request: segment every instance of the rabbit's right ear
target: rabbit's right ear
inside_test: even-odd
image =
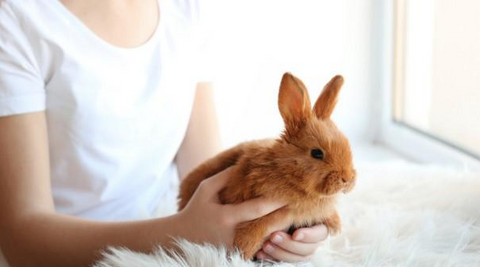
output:
[[[336,105],[338,97],[339,92],[344,82],[343,76],[337,75],[331,79],[325,86],[321,94],[317,100],[314,106],[314,111],[316,115],[319,119],[329,119]]]
[[[285,73],[282,78],[279,94],[278,103],[279,109],[285,124],[286,129],[288,133],[293,134],[304,124],[306,120],[312,116],[310,100],[305,86],[301,80],[289,73]]]

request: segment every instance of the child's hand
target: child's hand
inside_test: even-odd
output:
[[[221,204],[218,197],[218,192],[223,189],[230,176],[228,169],[203,181],[198,188],[187,205],[178,215],[178,230],[179,236],[194,242],[200,243],[207,242],[213,244],[220,244],[232,247],[235,234],[235,229],[238,223],[252,220],[266,215],[286,205],[288,203],[278,202],[258,198],[246,201],[239,204]]]
[[[256,255],[257,259],[290,262],[295,262],[308,261],[312,256],[322,241],[328,237],[328,230],[326,226],[322,224],[323,225],[318,225],[308,228],[300,228],[295,231],[292,236],[282,231],[278,231],[271,234],[270,239],[264,243],[262,249]]]

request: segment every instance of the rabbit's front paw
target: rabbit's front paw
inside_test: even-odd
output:
[[[263,243],[263,237],[261,234],[257,233],[251,231],[245,230],[247,229],[243,229],[239,231],[238,230],[234,241],[236,247],[241,251],[242,255],[242,257],[246,260],[252,259],[256,253],[256,252],[260,250]]]
[[[341,221],[339,216],[337,212],[334,212],[334,214],[325,220],[324,223],[327,227],[329,231],[330,234],[336,235],[340,234],[341,230]]]

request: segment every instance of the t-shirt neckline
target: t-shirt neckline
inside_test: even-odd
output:
[[[133,53],[145,50],[154,45],[159,37],[162,31],[164,23],[165,18],[163,10],[163,5],[161,5],[162,0],[157,0],[157,7],[159,16],[157,24],[155,29],[151,36],[147,40],[141,44],[137,46],[133,47],[123,47],[115,45],[105,40],[99,36],[82,21],[58,0],[53,0],[58,9],[68,21],[77,26],[79,30],[88,35],[90,39],[107,49],[123,53]]]

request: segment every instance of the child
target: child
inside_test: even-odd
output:
[[[85,266],[93,263],[107,246],[123,246],[134,250],[149,251],[157,244],[174,248],[171,237],[179,237],[194,241],[232,246],[235,227],[238,223],[260,217],[280,208],[285,204],[256,199],[237,205],[220,205],[217,194],[228,178],[228,170],[209,179],[199,188],[187,207],[181,212],[164,218],[154,218],[156,207],[167,201],[171,184],[204,160],[219,152],[219,138],[213,107],[210,82],[202,82],[201,46],[202,40],[197,0],[81,0],[0,0],[0,218],[0,247],[11,266]],[[261,259],[300,261],[309,258],[328,233],[324,225],[298,230],[291,236],[283,232],[275,232],[256,256]]]

